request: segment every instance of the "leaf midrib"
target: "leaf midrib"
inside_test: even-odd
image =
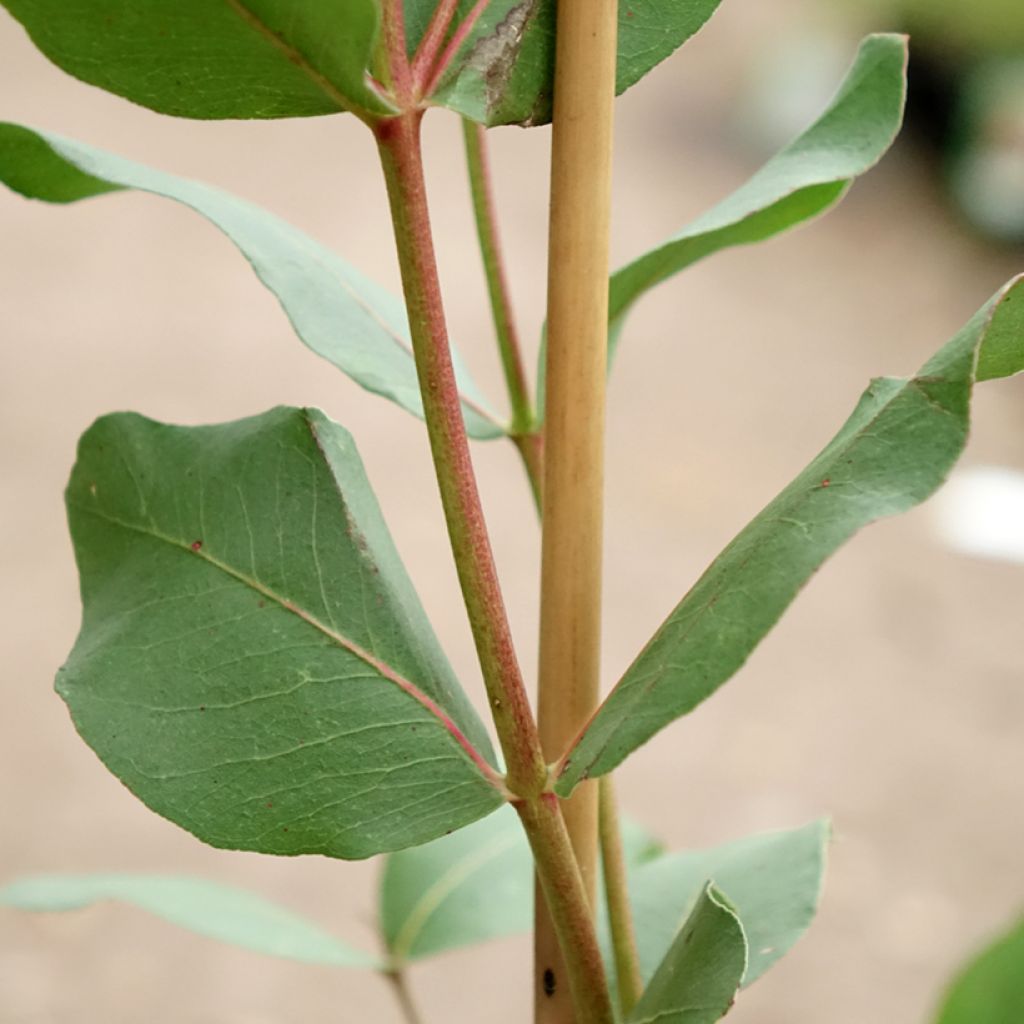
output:
[[[180,550],[191,558],[199,558],[293,614],[321,633],[335,644],[361,660],[378,674],[398,687],[435,717],[456,742],[486,781],[496,789],[503,790],[500,777],[453,720],[436,701],[386,663],[335,629],[329,627],[314,616],[261,582],[213,556],[204,548],[193,551],[190,543],[175,538],[157,529],[128,522],[89,506],[69,499],[68,506],[112,525],[167,544]]]
[[[412,951],[428,922],[459,886],[502,854],[513,847],[518,835],[514,833],[507,833],[496,837],[469,856],[455,862],[429,887],[424,891],[409,911],[391,947],[392,958],[398,966],[414,958]]]

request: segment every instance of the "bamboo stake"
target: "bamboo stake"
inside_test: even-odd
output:
[[[559,0],[557,21],[549,252],[541,609],[538,715],[542,747],[549,762],[561,755],[598,703],[601,602],[604,396],[606,371],[611,160],[617,17],[617,0]],[[539,897],[535,950],[535,1003],[537,1024],[572,1024],[574,1017],[566,985],[557,983],[565,974],[552,926]],[[597,788],[584,782],[565,806],[568,829],[591,905],[595,899],[597,856]]]

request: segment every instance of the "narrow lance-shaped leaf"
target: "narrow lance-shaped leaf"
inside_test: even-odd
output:
[[[747,946],[741,922],[728,900],[713,884],[704,887],[694,907],[633,1011],[627,1019],[627,1024],[713,1024],[726,1014],[733,1004],[746,968]]]
[[[743,925],[749,947],[743,986],[750,985],[791,949],[811,924],[820,899],[829,831],[827,822],[819,821],[797,829],[751,836],[710,849],[669,853],[633,867],[629,879],[641,972],[645,985],[655,971],[709,879],[726,891]]]
[[[555,0],[490,0],[444,78],[432,101],[486,125],[514,124],[537,125],[550,122],[554,75]],[[623,0],[619,7],[618,49],[616,92],[623,93],[695,34],[716,10],[721,0]],[[416,44],[436,4],[436,0],[404,0],[411,47]],[[460,20],[476,5],[474,0],[460,0],[458,14]]]
[[[102,875],[48,875],[20,879],[0,889],[0,904],[27,911],[48,912],[76,910],[101,901],[113,900],[135,906],[180,927],[222,942],[274,957],[327,966],[380,969],[380,959],[346,944],[307,920],[248,891],[200,879],[186,877],[106,874]]]
[[[889,148],[900,130],[905,102],[907,46],[904,36],[876,35],[864,39],[852,67],[831,105],[812,126],[759,170],[743,186],[676,235],[611,275],[609,295],[609,367],[613,362],[628,312],[647,291],[702,259],[724,249],[766,240],[824,212],[844,196],[855,178],[872,168]],[[538,409],[544,411],[545,359],[543,343],[538,368]]]
[[[486,734],[443,656],[395,549],[349,434],[317,411],[280,408],[258,417],[216,426],[188,428],[162,425],[130,413],[102,418],[84,435],[67,493],[69,520],[82,583],[83,628],[57,683],[80,733],[112,772],[151,808],[215,846],[281,854],[315,853],[354,859],[427,841],[484,816],[503,802]]]
[[[820,565],[861,527],[881,517],[901,513],[924,501],[941,485],[965,447],[974,382],[1005,377],[1024,371],[1024,278],[1016,278],[1003,289],[911,379],[880,378],[872,383],[844,427],[812,463],[731,542],[684,598],[634,661],[563,760],[556,790],[565,797],[581,779],[607,773],[664,726],[695,708],[738,670]]]
[[[113,191],[135,189],[172,199],[198,212],[216,226],[239,248],[266,287],[276,295],[300,339],[312,350],[335,365],[365,389],[388,398],[420,418],[423,414],[404,306],[401,301],[326,248],[269,212],[210,186],[170,175],[73,140],[7,123],[0,123],[0,181],[25,196],[57,203],[67,203]],[[501,437],[504,431],[456,357],[456,370],[463,401],[464,417],[469,435],[478,439]]]
[[[372,84],[367,73],[375,52],[379,25],[379,0],[60,0],[0,0],[10,13],[23,24],[37,47],[54,63],[77,78],[162,113],[201,119],[290,117],[334,113],[347,109],[381,115],[394,109]]]
[[[907,48],[905,36],[876,35],[866,37],[835,99],[815,123],[765,165],[737,191],[662,244],[616,272],[611,278],[609,302],[611,356],[629,309],[646,291],[701,259],[726,248],[765,240],[825,211],[843,196],[854,179],[874,166],[890,147],[900,129],[905,101]]]
[[[1024,1015],[1024,918],[1012,930],[1000,938],[977,956],[957,977],[946,994],[935,1024],[1008,1024],[1021,1020]]]

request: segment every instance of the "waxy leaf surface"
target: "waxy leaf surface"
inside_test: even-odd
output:
[[[866,38],[834,101],[815,123],[765,165],[739,189],[667,241],[616,272],[611,278],[609,299],[610,357],[614,351],[627,311],[646,291],[701,259],[726,248],[766,240],[825,211],[843,196],[854,179],[874,166],[889,148],[901,127],[905,99],[907,46],[904,36],[876,35]]]
[[[9,123],[0,123],[0,180],[23,196],[63,204],[113,191],[135,189],[175,200],[204,216],[238,247],[265,286],[277,297],[300,339],[312,350],[335,365],[364,388],[389,399],[421,418],[423,413],[404,304],[325,247],[269,212],[213,187],[162,172],[81,143]],[[470,437],[485,439],[503,436],[504,431],[456,357],[456,373],[463,400],[464,417]]]
[[[999,939],[977,956],[954,981],[946,995],[935,1024],[1007,1024],[1020,1020],[1024,1014],[1024,919],[1014,929]]]
[[[636,1006],[627,1019],[627,1024],[713,1024],[726,1014],[733,1004],[746,968],[747,946],[742,925],[730,903],[714,885],[707,884]]]
[[[371,85],[366,71],[372,60],[378,33],[379,3],[373,0],[39,0],[0,0],[10,13],[23,24],[36,46],[55,64],[77,78],[162,113],[199,119],[295,117],[355,110],[387,114],[392,108]]]
[[[708,879],[728,893],[730,902],[742,923],[749,947],[744,986],[752,983],[787,952],[810,926],[820,899],[829,830],[827,823],[819,821],[798,829],[751,836],[715,848],[666,854],[632,868],[629,881],[641,971],[645,984],[651,978],[690,911],[699,898]]]
[[[432,100],[484,125],[516,124],[536,125],[550,122],[554,75],[555,0],[490,0]],[[696,33],[717,9],[720,0],[623,0],[619,7],[616,93],[624,92]],[[437,0],[405,0],[410,46],[418,41]],[[474,5],[473,0],[459,0],[460,20]]]
[[[821,564],[859,529],[876,519],[906,511],[925,500],[942,484],[966,445],[974,382],[1019,374],[1024,368],[1024,278],[1016,278],[1001,291],[911,379],[879,378],[870,385],[848,421],[823,451],[719,555],[636,658],[566,756],[556,788],[565,797],[581,779],[607,773],[664,726],[698,706],[739,669]]]
[[[75,910],[103,901],[116,901],[132,905],[181,927],[216,940],[267,955],[312,964],[358,968],[379,968],[380,960],[345,943],[309,921],[248,891],[190,877],[103,874],[99,875],[49,875],[20,879],[0,889],[0,904],[36,913]]]
[[[188,428],[162,425],[130,413],[102,418],[84,435],[67,493],[68,516],[82,583],[83,629],[57,683],[80,733],[113,773],[150,807],[214,846],[281,854],[315,853],[354,859],[423,842],[478,819],[501,804],[486,735],[444,658],[392,543],[350,436],[318,411],[280,408],[258,417],[216,426]]]

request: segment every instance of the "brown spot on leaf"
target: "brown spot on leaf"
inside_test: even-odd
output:
[[[202,540],[198,540],[193,541],[190,547],[193,552],[198,552],[202,548],[203,544]]]

